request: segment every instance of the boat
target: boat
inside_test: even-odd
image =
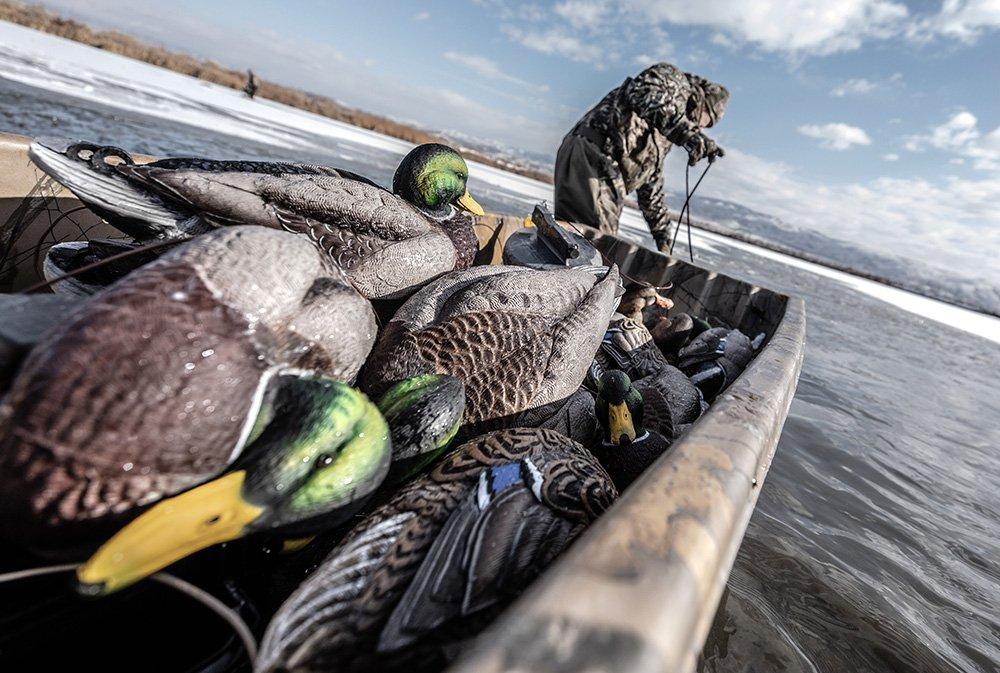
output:
[[[618,264],[624,276],[656,286],[671,284],[675,308],[753,334],[764,333],[765,341],[746,370],[715,400],[709,411],[623,494],[617,503],[534,583],[449,670],[455,673],[551,672],[583,669],[624,673],[683,672],[694,670],[769,467],[796,388],[805,346],[805,310],[803,301],[636,245],[621,238],[582,227],[578,228],[608,260]],[[0,133],[0,243],[0,292],[19,291],[39,281],[45,248],[57,241],[117,235],[30,163],[27,153],[29,138]],[[481,261],[499,263],[507,237],[523,227],[523,216],[488,214],[477,223]]]

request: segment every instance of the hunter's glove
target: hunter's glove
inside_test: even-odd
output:
[[[703,158],[708,158],[709,163],[713,163],[716,159],[725,155],[724,150],[712,139],[700,132],[698,132],[688,137],[683,145],[689,156],[688,165],[693,166]]]

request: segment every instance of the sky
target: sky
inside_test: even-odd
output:
[[[267,79],[328,95],[347,104],[436,130],[453,131],[553,156],[565,131],[605,93],[647,65],[664,60],[728,86],[733,95],[725,118],[709,132],[728,152],[707,177],[700,191],[875,250],[936,260],[943,265],[1000,280],[1000,0],[938,0],[919,2],[892,0],[559,0],[552,2],[497,0],[442,0],[437,2],[197,0],[46,0],[44,6],[103,28],[113,28],[237,68],[250,67]],[[683,190],[682,152],[668,160],[668,186]]]

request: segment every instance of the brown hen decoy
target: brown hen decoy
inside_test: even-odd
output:
[[[511,266],[482,266],[448,274],[411,296],[384,328],[360,378],[361,388],[376,398],[394,382],[427,373],[449,374],[463,381],[466,391],[465,436],[485,430],[526,424],[521,417],[530,414],[532,426],[540,424],[539,409],[556,408],[579,389],[617,303],[620,276],[616,266],[592,272],[575,269],[540,270]]]

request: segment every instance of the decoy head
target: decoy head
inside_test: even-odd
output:
[[[392,439],[392,465],[384,483],[393,484],[407,479],[415,474],[441,454],[453,440],[461,425],[465,406],[465,393],[463,383],[453,376],[433,374],[428,374],[404,380],[390,388],[377,404],[389,425]]]
[[[616,445],[629,445],[645,432],[642,425],[644,406],[644,402],[641,394],[633,385],[628,375],[620,370],[607,370],[600,375],[595,407],[598,420],[601,426],[605,443]]]
[[[387,475],[391,453],[389,429],[378,409],[360,392],[334,380],[288,375],[259,415],[248,444],[229,470],[218,478],[157,503],[113,536],[77,572],[80,593],[95,596],[114,592],[204,548],[261,531],[278,531],[291,537],[334,527],[355,513]]]
[[[393,182],[393,192],[431,216],[446,217],[454,206],[478,215],[485,214],[482,208],[467,192],[468,168],[465,161],[457,151],[443,144],[431,143],[417,146],[403,158],[394,175]]]

